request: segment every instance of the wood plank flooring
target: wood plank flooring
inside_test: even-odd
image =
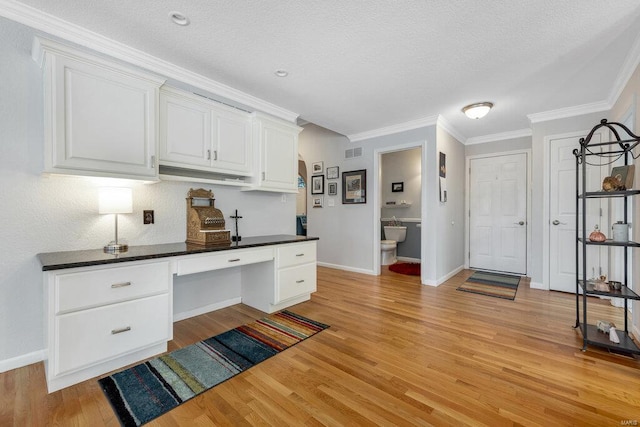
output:
[[[593,347],[582,353],[579,333],[572,328],[575,321],[575,297],[568,294],[530,289],[526,280],[520,283],[515,302],[455,290],[472,272],[464,270],[438,288],[419,285],[419,278],[385,271],[378,277],[318,268],[318,290],[309,301],[290,308],[295,312],[327,324],[332,327],[197,397],[148,424],[153,426],[282,425],[378,425],[561,426],[619,426],[640,424],[640,360],[613,354]],[[0,426],[119,426],[118,421],[94,379],[47,395],[42,362],[0,374]],[[182,347],[265,315],[242,304],[176,323],[170,350]],[[610,306],[608,301],[593,300],[590,322],[603,318],[623,325],[621,310]]]

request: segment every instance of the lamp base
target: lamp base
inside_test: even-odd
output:
[[[128,245],[126,244],[119,244],[111,243],[103,247],[103,251],[106,253],[114,254],[126,252],[128,251]]]

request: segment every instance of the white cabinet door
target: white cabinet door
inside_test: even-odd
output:
[[[211,111],[209,105],[201,101],[192,99],[176,91],[163,88],[160,95],[160,161],[171,166],[182,167],[186,165],[207,167],[211,167]]]
[[[160,96],[161,105],[160,112],[160,161],[166,166],[190,170],[233,175],[251,175],[251,118],[249,114],[198,96],[168,87],[163,87]]]
[[[254,138],[258,141],[259,153],[258,161],[260,173],[255,182],[258,189],[269,190],[276,190],[297,191],[298,135],[301,129],[295,125],[275,120],[260,114],[254,114]]]
[[[74,50],[56,43],[38,39],[33,55],[44,65],[45,119],[45,171],[54,173],[135,178],[157,178],[156,156],[158,90],[162,80]]]
[[[213,110],[215,129],[214,144],[213,167],[222,171],[237,172],[247,174],[251,172],[251,144],[252,140],[251,129],[251,122],[249,114],[244,112],[229,110],[219,107]]]

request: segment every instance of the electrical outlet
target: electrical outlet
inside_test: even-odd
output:
[[[154,210],[144,210],[143,213],[143,223],[146,224],[154,224]]]

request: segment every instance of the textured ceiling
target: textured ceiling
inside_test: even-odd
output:
[[[304,119],[343,134],[350,135],[440,114],[465,138],[519,130],[530,126],[526,115],[607,100],[640,30],[640,2],[636,0],[542,0],[518,1],[436,0],[388,1],[223,0],[24,0],[20,2],[299,114]],[[465,104],[490,100],[496,106],[483,120],[468,120],[459,110]],[[183,28],[169,22],[168,12],[178,10],[190,18],[191,24]],[[273,75],[276,69],[287,69],[291,75],[283,79]]]

